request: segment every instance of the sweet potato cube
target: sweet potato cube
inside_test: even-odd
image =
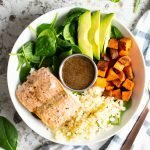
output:
[[[108,61],[110,61],[110,59],[107,54],[101,54],[101,58],[103,58],[103,60]]]
[[[126,78],[133,79],[133,74],[132,67],[130,66],[126,66],[128,67],[125,67],[123,71],[124,71]]]
[[[108,90],[105,90],[102,95],[104,96],[108,96],[112,97],[112,91],[110,90],[106,91]]]
[[[102,88],[105,88],[107,84],[106,78],[97,77],[97,79],[95,83],[95,86],[98,86]]]
[[[108,69],[109,62],[108,61],[100,60],[97,65],[98,69],[98,76],[105,77],[107,69]]]
[[[122,56],[124,57],[120,57],[118,61],[123,65],[125,66],[125,67],[130,65],[131,61],[131,58],[128,56]]]
[[[128,79],[126,79],[122,85],[122,86],[128,90],[132,90],[134,86],[134,82]]]
[[[111,67],[108,72],[107,79],[107,81],[112,81],[119,78],[119,77],[114,71]]]
[[[127,50],[120,50],[119,52],[119,56],[128,56],[129,55],[129,51]]]
[[[125,79],[125,75],[123,71],[119,71],[121,72],[117,73],[121,82],[123,82]]]
[[[118,40],[117,39],[113,39],[113,38],[109,40],[108,47],[114,49],[118,49]]]
[[[131,97],[132,93],[132,91],[122,91],[122,100],[127,101],[129,101]]]
[[[107,82],[107,84],[105,88],[107,90],[113,90],[114,88],[114,84],[113,86],[112,82]]]
[[[122,71],[124,69],[124,65],[118,61],[114,64],[114,68],[118,70],[118,71]]]
[[[112,92],[112,96],[116,99],[121,99],[122,95],[121,97],[121,90],[119,89],[114,90]]]
[[[132,42],[131,39],[126,38],[122,38],[121,40],[120,38],[119,45],[119,50],[129,50],[131,47]]]
[[[122,83],[120,80],[121,79],[115,79],[117,80],[113,80],[112,83],[118,88],[120,88]]]
[[[118,58],[118,50],[116,49],[110,49],[110,55],[111,59],[114,59]]]

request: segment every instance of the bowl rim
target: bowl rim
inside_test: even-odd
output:
[[[132,115],[131,115],[129,120],[119,129],[110,134],[106,137],[104,138],[91,141],[87,141],[84,143],[85,142],[80,143],[76,142],[70,143],[67,141],[59,141],[53,138],[49,139],[43,136],[42,134],[38,133],[35,131],[33,126],[32,126],[27,122],[25,120],[23,116],[24,115],[21,115],[19,110],[17,108],[13,99],[12,98],[9,81],[9,69],[11,65],[10,62],[10,55],[9,58],[7,68],[7,84],[10,97],[11,100],[15,108],[15,109],[18,113],[26,125],[36,133],[42,137],[48,140],[59,144],[68,145],[76,146],[77,145],[86,145],[95,144],[99,142],[101,142],[107,140],[111,137],[119,132],[126,127],[138,110],[138,109],[141,104],[141,102],[144,96],[144,92],[146,84],[145,85],[146,71],[146,67],[143,55],[141,50],[136,39],[130,30],[120,21],[115,16],[113,20],[119,24],[124,28],[134,40],[136,44],[141,56],[140,56],[143,63],[144,68],[144,79],[143,88],[142,90],[141,99],[138,106]],[[16,45],[17,42],[20,37],[27,27],[31,24],[42,18],[45,15],[54,12],[59,12],[64,10],[70,10],[74,8],[77,8],[78,6],[71,6],[69,7],[64,7],[51,10],[48,12],[44,14],[43,14],[28,24],[22,31],[19,35],[13,46],[11,50],[12,51]],[[100,10],[90,7],[86,7],[80,6],[78,7],[83,8],[85,8],[90,10],[93,11]]]

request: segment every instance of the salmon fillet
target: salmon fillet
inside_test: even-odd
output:
[[[27,81],[25,82],[21,85],[19,85],[16,91],[16,95],[21,104],[25,107],[31,112],[35,113],[46,125],[52,129],[55,129],[59,127],[73,116],[77,110],[80,106],[80,102],[76,100],[75,100],[67,93],[58,79],[52,74],[48,68],[41,68],[37,71],[34,71],[32,74],[27,77]]]

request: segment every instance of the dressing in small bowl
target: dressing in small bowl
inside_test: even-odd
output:
[[[61,65],[59,71],[59,75],[60,79],[64,86],[71,90],[76,91],[82,91],[87,89],[92,86],[95,82],[97,75],[97,67],[95,63],[92,59],[87,56],[80,54],[75,54],[70,56],[65,59],[64,60]]]

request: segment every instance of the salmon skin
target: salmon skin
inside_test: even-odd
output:
[[[80,106],[80,102],[71,97],[64,88],[58,79],[50,72],[49,68],[45,68],[43,67],[38,70],[39,71],[34,71],[32,74],[27,77],[27,81],[25,82],[21,85],[19,85],[16,91],[16,96],[17,98],[23,106],[31,112],[35,113],[42,121],[45,124],[52,129],[55,130],[58,128],[73,116]]]

